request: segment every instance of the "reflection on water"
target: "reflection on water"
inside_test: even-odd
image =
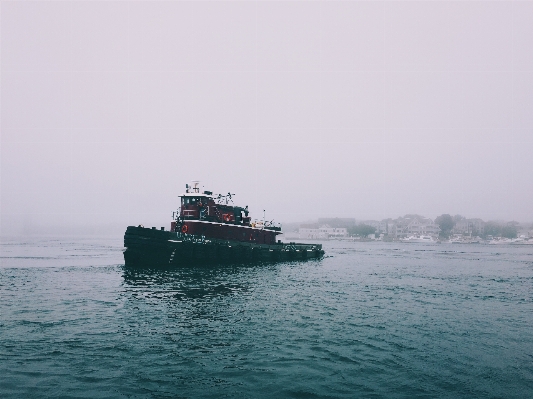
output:
[[[150,297],[154,295],[161,299],[181,300],[211,298],[223,296],[247,293],[260,267],[263,271],[267,267],[272,268],[276,266],[254,265],[212,265],[210,266],[187,266],[162,268],[158,267],[123,267],[123,273],[124,285],[127,290]]]

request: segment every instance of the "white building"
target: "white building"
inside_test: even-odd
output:
[[[299,229],[299,233],[300,239],[327,239],[332,238],[347,237],[348,233],[346,228],[332,227],[328,225],[323,225],[319,227],[315,225],[301,225]]]

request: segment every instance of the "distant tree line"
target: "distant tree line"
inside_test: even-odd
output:
[[[518,233],[518,222],[511,222],[504,224],[490,221],[485,224],[484,233],[485,237],[490,235],[494,237],[499,236],[507,238],[516,238]]]

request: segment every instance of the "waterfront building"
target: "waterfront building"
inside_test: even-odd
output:
[[[470,235],[478,236],[482,236],[484,233],[485,222],[477,217],[472,219],[464,219],[457,221],[452,231],[453,234]]]
[[[299,235],[300,239],[325,239],[347,237],[348,235],[347,228],[341,227],[332,227],[328,225],[320,225],[322,226],[305,224],[300,226],[299,231]]]
[[[347,229],[356,225],[356,219],[354,218],[319,218],[318,221],[318,225],[322,226],[325,225],[336,228],[347,228]]]
[[[438,237],[441,228],[430,219],[417,215],[406,215],[405,217],[396,219],[394,224],[396,225],[395,233],[393,236],[396,238],[404,238],[409,236],[428,235],[434,237]]]

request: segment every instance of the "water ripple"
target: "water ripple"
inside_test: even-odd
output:
[[[533,307],[531,248],[493,248],[476,245],[462,247],[364,243],[326,243],[329,256],[321,261],[255,266],[182,267],[175,269],[127,269],[122,263],[120,242],[56,240],[3,244],[0,272],[0,397],[203,397],[325,397],[338,398],[367,397],[491,397],[520,398],[533,396],[533,339],[530,332]]]

